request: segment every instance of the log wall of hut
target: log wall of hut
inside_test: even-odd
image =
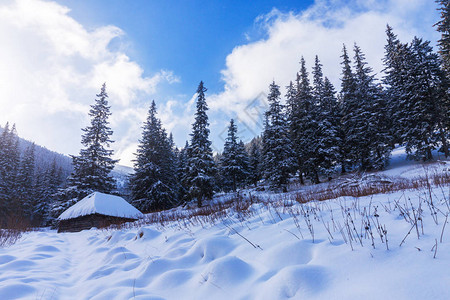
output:
[[[134,219],[126,218],[109,216],[98,214],[92,214],[90,215],[82,216],[75,218],[64,220],[60,220],[58,226],[58,232],[77,232],[94,227],[101,228],[107,227],[111,225],[118,225],[127,222],[131,222],[136,220]]]

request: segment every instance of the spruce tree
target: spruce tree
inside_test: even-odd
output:
[[[342,171],[344,171],[358,160],[358,149],[357,149],[360,138],[358,128],[358,123],[362,121],[358,116],[360,111],[360,104],[356,96],[356,81],[355,76],[351,68],[351,62],[347,52],[346,45],[343,46],[342,63],[342,70],[340,99],[342,111],[342,136],[341,136],[343,148],[341,152],[344,155],[341,157]]]
[[[187,140],[185,144],[185,145],[179,152],[177,160],[177,179],[180,184],[179,194],[178,197],[181,202],[184,202],[188,200],[188,193],[187,195],[188,187],[188,180],[187,176],[188,170],[188,166],[187,162],[188,158],[188,154],[189,144]]]
[[[165,131],[162,127],[160,121],[156,116],[156,105],[153,100],[148,113],[147,121],[144,124],[142,138],[138,147],[134,167],[134,173],[130,179],[130,185],[133,204],[142,211],[147,212],[173,207],[177,202],[177,193],[174,155],[172,147],[174,142],[169,140]]]
[[[318,101],[323,91],[323,75],[318,60],[313,77],[317,85],[314,90],[310,84],[309,77],[304,59],[302,56],[300,72],[297,81],[297,95],[296,93],[297,108],[296,115],[297,125],[290,128],[295,134],[293,141],[295,152],[297,156],[297,162],[303,164],[301,169],[312,182],[319,183],[319,168],[318,145]]]
[[[3,216],[13,215],[17,216],[23,213],[18,192],[18,173],[20,165],[20,161],[19,138],[18,138],[15,125],[9,130],[9,124],[7,123],[0,137],[0,199]],[[3,219],[4,222],[7,219]]]
[[[237,188],[243,185],[245,179],[248,174],[247,170],[248,166],[248,159],[246,156],[245,147],[243,150],[237,141],[237,128],[235,124],[233,119],[231,119],[230,124],[228,128],[228,134],[224,145],[224,149],[222,154],[220,168],[219,170],[224,180],[223,185],[226,190],[231,190],[235,192]]]
[[[301,141],[301,125],[301,119],[299,115],[299,102],[297,89],[292,82],[287,86],[286,101],[287,120],[289,131],[289,138],[290,144],[292,148],[293,153],[293,157],[295,161],[295,165],[293,167],[293,173],[298,172],[299,180],[302,185],[304,184],[304,157],[301,152],[299,141]],[[299,86],[299,76],[297,73],[297,86]]]
[[[32,207],[36,204],[36,198],[34,198],[35,184],[35,145],[33,142],[25,151],[23,157],[20,164],[19,171],[17,177],[17,191],[20,203],[23,208],[24,213],[26,217],[32,219],[34,212],[34,207]]]
[[[188,150],[186,182],[189,198],[197,200],[197,204],[200,208],[204,199],[211,199],[213,194],[214,182],[215,166],[212,153],[211,142],[209,139],[209,128],[208,117],[206,113],[208,109],[205,96],[206,88],[201,80],[197,90],[197,95],[195,120],[192,126],[191,141]]]
[[[403,106],[408,108],[404,117],[406,122],[404,122],[405,130],[402,137],[406,146],[406,150],[413,158],[425,161],[432,159],[432,150],[436,148],[439,140],[439,120],[442,120],[441,113],[448,113],[440,111],[443,95],[442,82],[443,78],[437,54],[433,53],[428,41],[424,41],[416,37],[413,40],[409,48],[410,54],[408,62],[408,76],[404,86],[404,91],[407,96],[402,99],[404,102]]]
[[[108,119],[111,114],[107,99],[106,86],[104,83],[102,87],[89,112],[91,118],[90,125],[83,129],[82,144],[85,148],[81,149],[79,156],[72,156],[74,170],[69,179],[69,191],[79,199],[95,191],[109,193],[115,189],[115,182],[113,178],[110,174],[118,160],[112,160],[113,150],[109,149],[112,142],[111,136],[114,132],[110,129]]]
[[[258,183],[262,178],[262,147],[260,143],[261,139],[262,138],[258,137],[253,139],[250,143],[249,156],[249,183],[253,184],[256,187]]]
[[[353,125],[357,127],[353,131],[357,138],[353,142],[357,146],[356,151],[361,170],[382,169],[386,166],[389,158],[390,150],[390,139],[386,125],[387,117],[386,112],[387,108],[381,89],[376,85],[375,78],[370,67],[368,67],[364,55],[359,47],[355,44],[354,48],[355,72],[355,81],[356,87],[355,94],[358,104]]]
[[[442,59],[442,66],[446,73],[448,78],[450,74],[450,0],[436,0],[436,2],[439,6],[440,14],[440,20],[435,24],[437,31],[441,33],[441,37],[438,41],[439,48],[439,53]]]
[[[17,142],[16,144],[17,137],[15,133],[15,125],[11,130],[8,123],[7,122],[0,137],[0,226],[5,226],[7,218],[10,217],[17,208],[17,202],[14,194],[15,180],[17,175],[18,159],[18,149],[16,148]]]
[[[445,74],[445,77],[442,83],[442,93],[438,109],[441,113],[438,120],[439,134],[442,147],[441,147],[440,151],[444,153],[446,158],[450,156],[449,146],[450,136],[450,0],[439,0],[435,1],[439,4],[439,9],[441,12],[441,20],[436,24],[438,32],[441,32],[441,37],[438,41],[440,55],[442,64],[442,68]]]
[[[312,140],[313,149],[310,153],[313,159],[314,169],[323,174],[329,176],[339,157],[339,148],[340,140],[338,135],[339,127],[338,103],[335,94],[334,88],[328,78],[324,77],[322,71],[322,65],[316,55],[315,64],[313,70],[313,90],[314,104],[311,112],[314,119],[315,126],[312,136]],[[318,183],[318,178],[314,181]]]
[[[391,138],[391,147],[392,149],[396,143],[402,144],[401,136],[403,135],[404,128],[401,120],[406,112],[406,107],[402,107],[403,102],[402,99],[406,96],[403,91],[403,84],[407,78],[407,69],[405,66],[408,55],[407,46],[401,43],[400,43],[391,26],[387,25],[386,32],[387,38],[387,42],[385,46],[385,55],[383,59],[384,67],[384,76],[382,81],[385,86],[385,90],[383,92],[387,107],[387,116],[386,125],[389,129],[389,135]]]
[[[264,167],[264,174],[269,183],[271,189],[286,189],[286,184],[288,183],[289,175],[293,170],[294,163],[293,152],[291,148],[289,137],[289,132],[287,124],[287,119],[284,107],[280,102],[280,95],[279,86],[273,82],[268,89],[270,89],[268,97],[269,107],[265,114],[265,127],[263,135]]]

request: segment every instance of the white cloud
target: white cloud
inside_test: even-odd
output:
[[[106,82],[112,108],[111,125],[114,131],[114,149],[121,163],[129,165],[141,134],[141,127],[148,111],[148,102],[164,82],[169,84],[181,81],[169,70],[153,70],[152,76],[144,76],[144,69],[126,54],[125,32],[114,26],[105,26],[89,30],[68,15],[69,9],[54,2],[39,0],[12,0],[0,3],[0,124],[10,121],[17,123],[19,134],[53,150],[75,155],[80,147],[80,129],[86,126],[88,121],[87,113],[102,83]],[[224,92],[206,95],[210,109],[211,137],[216,150],[223,146],[223,133],[231,117],[237,118],[241,136],[245,137],[260,133],[261,125],[251,125],[263,111],[264,106],[251,101],[267,91],[269,83],[274,80],[283,87],[293,80],[298,69],[300,57],[304,55],[309,71],[317,53],[324,67],[324,72],[339,89],[340,57],[343,42],[351,49],[354,42],[358,43],[366,55],[369,64],[378,72],[382,70],[381,59],[384,51],[386,22],[391,24],[402,41],[409,41],[415,34],[434,41],[439,36],[431,26],[438,18],[434,3],[427,0],[352,0],[316,0],[315,4],[305,11],[298,13],[282,13],[275,9],[271,12],[258,18],[255,24],[266,31],[266,37],[252,42],[250,34],[246,44],[235,47],[226,59],[226,67],[222,72],[224,83]],[[164,102],[157,101],[159,116],[167,130],[174,133],[179,145],[188,137],[194,117],[195,96],[187,102],[175,100],[186,96],[177,96]],[[108,47],[112,43],[120,47]]]
[[[68,15],[69,9],[54,2],[38,0],[16,0],[0,4],[0,74],[0,124],[10,121],[16,123],[20,135],[59,152],[76,154],[80,146],[81,128],[86,126],[88,121],[87,112],[103,82],[107,82],[107,90],[113,114],[111,121],[116,142],[113,146],[124,164],[128,164],[132,155],[121,155],[130,152],[130,144],[135,143],[139,137],[141,121],[145,118],[146,109],[139,102],[139,98],[143,95],[147,96],[155,93],[158,85],[164,81],[171,83],[180,80],[170,71],[164,70],[156,71],[151,77],[144,77],[142,66],[131,60],[122,50],[111,50],[108,46],[112,40],[123,38],[124,32],[115,26],[106,26],[88,30]]]
[[[275,9],[268,14],[257,18],[256,23],[267,31],[266,38],[235,47],[226,59],[226,67],[222,72],[225,85],[223,92],[209,97],[209,103],[212,110],[234,116],[248,123],[253,123],[246,112],[246,106],[262,92],[266,92],[273,79],[282,87],[282,95],[290,80],[294,80],[299,67],[300,58],[304,55],[309,72],[314,62],[314,58],[317,54],[323,65],[323,70],[339,91],[339,80],[341,71],[340,58],[343,42],[350,51],[355,42],[361,47],[370,66],[379,74],[382,69],[382,59],[384,52],[386,23],[389,23],[402,41],[408,42],[415,35],[436,41],[438,35],[432,26],[438,18],[435,5],[428,0],[393,0],[369,1],[318,0],[308,9],[299,13],[282,13]]]

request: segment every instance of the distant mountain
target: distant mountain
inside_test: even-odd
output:
[[[67,178],[72,171],[72,159],[67,156],[50,150],[42,146],[35,144],[35,163],[37,171],[49,169],[54,161],[56,162],[56,165],[62,169],[62,174],[63,178]],[[19,137],[19,145],[21,156],[27,148],[32,145],[33,142],[27,140]],[[0,135],[4,129],[0,126]]]
[[[62,177],[65,179],[70,175],[73,169],[72,164],[72,158],[66,155],[58,153],[54,151],[50,150],[45,147],[35,144],[35,162],[37,171],[49,169],[54,161],[56,162],[56,165],[62,169]],[[125,166],[120,165],[116,165],[114,169],[111,173],[113,177],[117,182],[117,188],[120,193],[126,193],[127,179],[129,175],[133,173],[133,168]],[[22,156],[24,152],[33,142],[22,138],[19,135],[19,146]],[[0,125],[0,135],[3,131],[3,129]]]

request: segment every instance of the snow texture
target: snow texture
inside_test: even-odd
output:
[[[94,192],[81,200],[69,208],[60,215],[58,219],[60,220],[64,220],[92,214],[99,214],[109,216],[128,218],[135,219],[143,217],[143,214],[137,209],[127,202],[121,197],[98,192]]]
[[[76,233],[57,233],[53,230],[44,229],[27,233],[14,245],[0,249],[0,299],[179,299],[268,299],[450,299],[450,275],[448,268],[450,261],[450,244],[449,211],[449,185],[431,189],[416,189],[356,198],[342,197],[325,201],[300,204],[285,197],[285,206],[267,208],[263,203],[254,203],[250,208],[252,214],[243,219],[231,210],[226,217],[213,224],[188,219],[183,222],[170,222],[118,230],[87,230]],[[399,150],[392,159],[401,169],[392,168],[387,172],[411,179],[423,168],[414,162],[408,162],[409,166],[399,164],[405,151]],[[388,241],[377,233],[377,221],[386,231]],[[300,214],[294,218],[288,211],[306,211],[309,221]],[[420,226],[413,227],[414,213],[421,213]],[[430,214],[430,196],[437,214]],[[449,168],[440,167],[437,172],[448,174]],[[308,223],[314,227],[314,240],[308,229]],[[99,195],[99,199],[110,200],[112,196]],[[365,231],[363,224],[368,221],[372,222]],[[354,238],[351,246],[348,239],[351,234]],[[267,194],[268,201],[275,194]],[[375,239],[369,238],[372,231]]]

